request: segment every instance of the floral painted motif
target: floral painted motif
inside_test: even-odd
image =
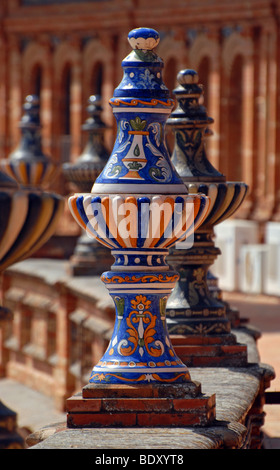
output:
[[[164,351],[164,346],[162,342],[158,340],[155,340],[157,315],[154,315],[151,311],[151,301],[147,299],[147,297],[142,295],[138,295],[133,299],[131,301],[131,307],[134,308],[130,312],[127,318],[127,327],[128,340],[124,339],[119,343],[118,350],[121,355],[126,356],[133,355],[137,348],[141,358],[146,351],[152,357],[158,357],[162,355]]]
[[[170,247],[190,236],[205,217],[210,202],[207,197],[189,195],[182,180],[174,170],[165,141],[164,131],[166,122],[174,103],[162,79],[163,61],[153,50],[159,39],[158,33],[150,28],[140,28],[128,35],[133,45],[133,50],[122,62],[124,75],[110,102],[118,129],[113,149],[106,166],[95,181],[90,194],[75,195],[70,198],[69,205],[74,217],[87,233],[112,250],[115,261],[110,272],[103,273],[101,278],[113,299],[116,307],[116,317],[113,334],[108,347],[101,359],[94,367],[89,382],[94,383],[114,384],[133,383],[182,383],[191,379],[188,370],[176,354],[170,340],[166,322],[166,302],[179,278],[177,272],[170,269],[165,260]]]
[[[111,278],[108,273],[104,273],[101,278],[104,283],[140,283],[138,282],[145,283],[159,282],[162,283],[176,282],[179,278],[178,274],[167,275],[169,274],[154,274],[136,275],[132,274],[131,276],[127,275],[126,276],[114,274]]]
[[[156,181],[169,183],[172,179],[172,165],[166,156],[167,150],[164,143],[163,134],[163,125],[159,122],[150,122],[149,124],[147,119],[142,119],[139,115],[129,120],[124,119],[120,120],[118,127],[119,132],[113,152],[105,170],[105,176],[111,178],[122,178],[134,180],[137,179],[151,181]],[[143,173],[142,171],[146,166],[150,161],[147,172]]]
[[[146,350],[151,357],[159,357],[164,351],[164,346],[162,342],[158,340],[155,341],[154,337],[156,333],[156,323],[157,315],[153,314],[150,309],[151,305],[151,301],[147,299],[147,297],[142,295],[138,295],[133,299],[131,301],[131,305],[134,310],[131,310],[127,319],[127,326],[128,340],[125,339],[120,341],[118,349],[119,353],[125,356],[133,354],[136,350],[138,348],[140,356],[143,356]],[[128,342],[132,344],[127,346]]]

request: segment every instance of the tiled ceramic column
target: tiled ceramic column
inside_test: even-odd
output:
[[[64,206],[64,199],[54,194],[28,190],[20,187],[16,182],[3,172],[0,172],[0,210],[1,216],[0,239],[0,275],[6,269],[13,264],[31,256],[42,244],[44,244],[53,233]],[[23,440],[16,432],[16,414],[7,408],[0,402],[0,449],[24,448]],[[1,350],[4,345],[5,331],[8,321],[12,321],[13,313],[3,306],[0,306],[0,327],[1,331],[0,354],[4,359],[3,351]]]
[[[114,301],[116,308],[116,322],[108,348],[98,363],[94,366],[87,386],[83,388],[82,393],[68,400],[68,426],[141,426],[206,424],[213,419],[215,410],[215,397],[204,397],[198,385],[191,381],[189,371],[175,353],[166,328],[165,309],[167,300],[178,279],[178,274],[169,268],[165,260],[169,247],[191,234],[207,214],[209,199],[203,195],[189,196],[186,188],[171,163],[164,137],[165,124],[173,106],[168,90],[162,80],[163,63],[154,50],[159,41],[159,35],[154,29],[140,28],[130,32],[128,38],[133,50],[122,62],[123,78],[110,101],[117,122],[118,130],[113,150],[105,167],[93,185],[91,193],[73,195],[69,201],[70,209],[77,222],[101,243],[110,248],[115,259],[110,271],[103,273],[101,277]]]
[[[20,184],[26,187],[40,189],[46,188],[53,180],[59,169],[58,165],[48,156],[43,153],[41,143],[40,103],[37,95],[28,95],[23,106],[24,113],[19,123],[21,135],[20,142],[16,149],[12,151],[8,158],[2,161],[2,167],[8,175],[15,179]]]
[[[65,163],[63,166],[63,173],[66,177],[75,187],[77,191],[86,193],[90,192],[92,185],[108,161],[109,155],[104,143],[104,134],[107,128],[101,117],[102,110],[101,103],[101,97],[96,95],[91,95],[88,100],[88,105],[87,110],[89,115],[82,128],[88,135],[87,141],[82,153],[75,163]],[[95,238],[91,238],[83,231],[77,242],[74,252],[69,261],[69,270],[72,275],[87,275],[100,274],[112,264],[112,257],[109,249],[98,242]]]
[[[241,182],[226,182],[225,177],[211,165],[207,157],[205,146],[205,138],[208,131],[208,127],[213,121],[208,115],[206,109],[200,102],[202,89],[198,82],[199,78],[195,71],[187,69],[178,73],[179,85],[174,91],[178,101],[178,107],[171,115],[168,122],[175,135],[175,145],[172,157],[172,162],[185,183],[190,194],[202,193],[208,195],[211,201],[208,213],[200,227],[195,231],[193,246],[188,250],[172,248],[168,261],[172,267],[180,272],[180,278],[167,303],[167,321],[170,335],[176,351],[179,356],[186,364],[194,366],[231,365],[244,365],[247,361],[247,347],[236,343],[236,338],[231,331],[231,322],[227,315],[227,308],[220,298],[210,291],[208,275],[209,269],[221,251],[215,246],[213,234],[214,226],[234,214],[243,201],[247,191],[247,185]]]

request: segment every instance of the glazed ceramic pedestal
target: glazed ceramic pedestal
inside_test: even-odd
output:
[[[200,384],[192,382],[188,370],[176,355],[169,338],[165,320],[165,306],[168,296],[178,277],[177,273],[168,270],[165,274],[156,274],[149,271],[136,274],[110,271],[103,274],[101,278],[107,287],[116,304],[116,321],[114,331],[108,348],[103,357],[93,369],[88,385],[83,388],[82,393],[67,400],[68,416],[67,421],[68,427],[129,426],[169,426],[208,425],[215,417],[215,400],[213,396],[208,397],[202,394]]]
[[[167,121],[175,135],[175,144],[172,156],[172,162],[183,180],[190,194],[196,194],[201,193],[209,196],[211,202],[207,216],[195,233],[193,246],[188,251],[172,248],[168,260],[171,266],[179,272],[180,278],[167,304],[167,321],[170,334],[175,349],[180,358],[189,366],[242,366],[247,364],[247,346],[237,343],[236,337],[231,331],[231,319],[227,314],[229,310],[226,305],[209,287],[209,270],[221,251],[215,246],[213,230],[215,225],[219,224],[234,214],[243,202],[247,192],[247,184],[240,182],[227,182],[225,177],[211,165],[207,158],[205,141],[209,133],[208,127],[213,121],[207,114],[206,108],[201,104],[202,88],[198,83],[198,76],[195,71],[187,69],[179,72],[177,77],[180,85],[174,90],[178,100],[178,106]]]
[[[1,215],[0,234],[0,275],[13,264],[21,261],[29,257],[43,246],[53,234],[63,212],[64,204],[64,200],[61,196],[48,192],[43,192],[39,190],[30,190],[21,187],[18,183],[3,172],[0,171],[0,211]],[[12,320],[12,312],[3,306],[0,306],[0,321]],[[4,352],[0,351],[0,355]]]
[[[209,289],[208,273],[220,252],[214,242],[214,226],[226,219],[240,206],[247,192],[247,186],[243,183],[228,183],[192,183],[186,184],[190,193],[196,194],[201,192],[208,195],[211,201],[207,217],[195,232],[193,246],[187,251],[172,248],[168,260],[169,264],[180,273],[180,278],[167,304],[167,324],[175,350],[181,359],[189,366],[243,366],[247,364],[247,346],[238,343],[235,336],[231,331],[231,320],[227,313],[226,305]]]
[[[39,101],[36,96],[28,95],[24,105],[25,114],[20,123],[22,134],[19,146],[11,155],[9,159],[5,159],[0,163],[5,172],[0,171],[0,274],[13,264],[29,257],[43,246],[54,233],[64,208],[64,199],[58,195],[40,190],[41,185],[47,184],[57,171],[56,165],[46,156],[42,153],[40,140]],[[24,448],[23,438],[17,433],[16,413],[8,409],[0,401],[0,449],[11,449]],[[8,322],[12,320],[13,313],[4,307],[0,306],[0,333],[4,339],[7,334],[6,330]],[[5,347],[0,352],[0,357],[6,354]]]
[[[90,192],[92,187],[93,183],[101,172],[108,160],[109,156],[104,143],[104,134],[107,128],[101,117],[102,111],[100,95],[91,95],[88,100],[87,111],[89,115],[82,127],[82,130],[88,133],[87,141],[82,153],[74,163],[65,163],[63,166],[63,173],[65,176],[79,192],[86,193]],[[84,276],[101,274],[103,270],[108,269],[112,263],[112,257],[110,251],[93,238],[89,238],[84,231],[78,239],[72,256],[70,257],[68,269],[69,273],[74,276]]]
[[[21,138],[18,146],[8,157],[1,162],[3,170],[10,176],[16,180],[20,185],[31,188],[37,188],[41,189],[49,186],[57,176],[60,169],[57,163],[53,161],[50,157],[44,154],[42,150],[41,141],[40,107],[39,98],[35,95],[28,95],[23,106],[24,114],[19,124],[21,132]]]
[[[226,305],[209,290],[207,273],[221,251],[215,245],[212,239],[213,229],[198,230],[195,234],[194,244],[192,248],[186,252],[179,250],[174,250],[169,257],[169,264],[180,273],[180,278],[168,302],[167,315],[167,322],[171,340],[177,354],[188,367],[234,366],[239,367],[247,364],[247,346],[237,343],[236,337],[231,331],[231,321],[227,314]]]
[[[169,296],[179,278],[178,273],[170,269],[165,260],[168,253],[168,247],[176,241],[160,232],[157,238],[150,236],[154,220],[158,218],[159,211],[156,202],[159,196],[109,196],[97,197],[92,194],[72,196],[69,207],[86,230],[91,230],[95,223],[85,213],[100,216],[98,229],[109,233],[109,219],[111,236],[102,241],[115,246],[112,250],[115,261],[111,271],[103,273],[101,277],[114,301],[116,308],[115,326],[110,343],[104,355],[92,370],[88,385],[83,388],[82,393],[67,400],[68,427],[121,426],[153,426],[170,425],[174,426],[205,425],[215,418],[215,400],[213,396],[207,397],[202,394],[200,384],[192,382],[188,369],[175,352],[169,337],[166,322],[166,304]],[[176,204],[180,201],[183,207],[179,221],[183,219],[177,230],[177,236],[188,235],[200,224],[207,212],[208,200],[201,196],[162,196],[160,198],[162,203],[173,202],[169,217],[166,216],[166,234],[171,234],[167,228],[170,224],[174,225],[174,215]],[[131,227],[142,226],[141,238],[133,236],[133,230],[128,238],[117,237],[118,229],[106,215],[106,209],[113,208],[117,204],[124,209],[117,214],[119,227],[123,225],[128,209],[132,204],[135,209],[131,222]],[[187,210],[189,205],[194,211]]]
[[[164,126],[173,106],[168,90],[162,82],[162,61],[153,50],[159,40],[158,32],[147,28],[140,28],[130,32],[129,41],[134,50],[121,62],[125,73],[110,102],[117,124],[118,132],[112,153],[104,169],[95,182],[90,193],[71,196],[69,206],[74,217],[83,229],[102,244],[110,249],[115,259],[110,271],[105,272],[101,277],[114,301],[116,308],[116,317],[114,329],[110,343],[102,358],[93,368],[88,385],[84,387],[81,393],[67,400],[67,427],[108,426],[168,426],[206,425],[215,418],[215,397],[202,395],[200,385],[192,381],[187,367],[176,354],[170,341],[166,323],[166,302],[178,279],[178,274],[169,268],[165,260],[170,247],[187,237],[201,224],[208,211],[209,198],[202,195],[189,196],[185,186],[172,166],[164,138]]]
[[[0,233],[0,274],[13,264],[29,257],[46,242],[49,238],[53,234],[64,207],[64,202],[63,198],[51,193],[43,193],[39,191],[32,191],[19,187],[15,180],[11,179],[8,175],[0,171],[0,212],[1,216]],[[0,431],[0,449],[20,449],[24,448],[24,440],[17,432],[16,413],[9,409],[0,400],[0,418],[1,422]],[[13,312],[3,306],[0,305],[0,333],[4,339],[7,334],[8,324],[13,320]],[[0,356],[4,357],[6,353],[6,348],[0,348]],[[2,361],[3,368],[6,361]]]

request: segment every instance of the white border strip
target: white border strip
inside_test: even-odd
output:
[[[101,367],[95,366],[93,372],[93,373],[97,372],[101,372],[105,373],[105,371],[111,372],[117,369],[118,372],[140,373],[156,373],[163,372],[161,373],[168,372],[172,373],[175,372],[188,372],[188,370],[185,366],[179,367],[169,367],[163,368],[165,367],[159,368],[142,368],[131,366],[123,367],[121,368],[117,366],[119,365],[114,365],[110,366],[106,365],[107,366]]]
[[[90,194],[96,194],[101,197],[108,194],[119,195],[123,196],[126,194],[135,194],[139,195],[145,194],[146,196],[149,194],[163,195],[182,196],[189,196],[187,188],[184,184],[173,184],[167,185],[159,183],[151,184],[126,184],[125,182],[119,183],[114,183],[113,179],[111,184],[103,183],[94,183],[92,190]],[[138,190],[135,192],[136,188]]]
[[[139,108],[135,106],[136,107],[113,107],[113,113],[117,113],[126,112],[124,113],[131,112],[141,112],[146,113],[165,114],[170,114],[171,112],[171,108],[152,108],[154,109],[148,108]]]

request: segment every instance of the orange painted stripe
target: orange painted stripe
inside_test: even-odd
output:
[[[78,196],[73,196],[69,198],[69,204],[71,207],[71,209],[73,216],[80,226],[85,230],[86,230],[86,226],[82,218],[81,217],[76,205],[76,203]]]
[[[41,162],[36,165],[35,175],[35,180],[34,182],[35,184],[39,184],[42,178],[44,168],[44,164]]]
[[[150,245],[150,247],[154,247],[157,243],[162,237],[164,233],[165,229],[170,221],[170,217],[168,221],[165,221],[166,218],[164,214],[164,210],[162,211],[160,211],[160,223],[159,227],[160,231],[159,237],[155,238]],[[173,198],[171,197],[167,197],[163,200],[162,204],[168,203],[170,204],[172,209],[171,212],[171,218],[174,210],[174,205],[175,203]],[[151,218],[151,222],[153,220],[152,216]]]
[[[136,248],[137,246],[137,239],[138,233],[137,235],[138,227],[138,217],[134,218],[134,217],[133,213],[131,219],[133,219],[134,224],[136,224],[136,228],[135,226],[133,227],[130,226],[130,230],[129,231],[134,234],[134,238],[133,236],[129,236],[129,240],[131,245],[131,247]],[[136,197],[130,196],[125,199],[125,202],[129,203],[134,205],[136,209],[136,213],[138,216],[138,210]]]
[[[149,131],[128,131],[128,134],[137,135],[149,135]]]
[[[119,243],[121,247],[124,247],[124,244],[118,233],[118,229],[112,216],[113,215],[112,200],[109,196],[106,196],[101,199],[101,206],[104,219],[107,226],[108,227],[111,234],[115,240]],[[113,240],[111,241],[112,245],[116,246]]]
[[[28,184],[29,183],[28,179],[27,170],[26,172],[26,167],[25,163],[20,163],[18,166],[19,173],[20,177],[22,180],[24,184]]]
[[[182,224],[181,235],[180,233],[178,238],[178,234],[171,239],[167,240],[165,244],[161,247],[167,247],[171,246],[178,241],[178,239],[182,237],[189,229],[193,222],[193,211],[190,211],[188,219],[186,216],[187,216],[187,204],[193,203],[192,199],[188,197],[188,198],[183,201],[185,201],[182,213],[182,221],[185,221]]]
[[[72,210],[72,214],[75,219],[80,226],[87,232],[91,233],[97,241],[98,241],[102,244],[111,249],[113,247],[110,245],[105,241],[96,236],[89,230],[87,230],[87,227],[80,215],[76,205],[77,198],[80,196],[73,196],[69,198],[69,206],[70,204]]]

